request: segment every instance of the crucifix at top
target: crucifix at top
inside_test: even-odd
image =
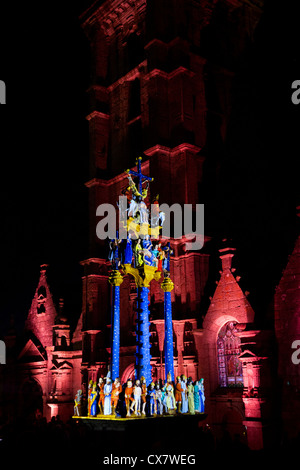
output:
[[[142,174],[141,165],[142,157],[138,157],[137,162],[137,171],[131,170],[126,170],[129,180],[131,189],[133,190],[133,193],[136,192],[135,196],[143,197],[142,194],[143,189],[141,184],[145,181],[152,182],[154,179],[151,177]],[[138,180],[138,184],[137,191],[135,185],[132,179],[129,175],[137,176]]]

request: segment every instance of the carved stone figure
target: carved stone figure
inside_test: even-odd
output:
[[[74,415],[77,416],[82,416],[82,390],[78,390],[74,400]]]

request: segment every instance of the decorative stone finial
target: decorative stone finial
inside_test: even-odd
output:
[[[226,271],[231,270],[232,259],[236,250],[235,248],[229,246],[232,244],[227,239],[223,239],[222,242],[224,248],[219,249],[220,257],[220,258],[222,262],[222,272]]]
[[[46,264],[41,264],[40,267],[40,274],[41,274],[45,275],[48,267],[50,265]]]

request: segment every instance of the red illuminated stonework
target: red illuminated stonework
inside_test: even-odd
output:
[[[71,344],[70,327],[63,313],[63,300],[60,300],[58,310],[55,305],[48,284],[46,274],[47,265],[42,265],[38,284],[25,325],[25,330],[22,340],[23,346],[17,350],[15,342],[10,338],[11,357],[14,361],[15,373],[7,378],[6,387],[11,380],[15,380],[11,388],[13,394],[10,400],[11,404],[8,408],[11,414],[25,414],[31,415],[40,411],[48,418],[58,415],[65,420],[73,413],[73,397],[81,381],[81,364],[82,352],[74,350]],[[18,410],[15,409],[14,403],[18,403]]]
[[[278,346],[278,365],[279,385],[281,393],[280,402],[282,409],[285,433],[291,437],[299,436],[300,428],[299,418],[300,414],[300,365],[299,361],[292,361],[292,354],[297,351],[291,347],[293,343],[300,340],[300,237],[298,237],[279,284],[276,289],[274,305],[275,311],[275,330]],[[300,206],[297,208],[299,217],[300,211]],[[296,358],[300,359],[300,353]]]
[[[90,110],[88,117],[90,145],[90,179],[86,183],[89,193],[90,234],[89,257],[82,261],[82,309],[77,313],[78,323],[72,331],[64,315],[62,301],[58,309],[54,304],[47,280],[46,266],[42,266],[36,292],[26,321],[25,332],[28,338],[19,350],[12,332],[5,340],[13,360],[2,372],[5,376],[6,391],[11,391],[11,396],[3,395],[10,413],[35,412],[37,408],[48,418],[58,413],[64,419],[72,415],[74,395],[81,387],[85,395],[88,382],[106,374],[110,358],[111,288],[108,279],[107,245],[96,237],[96,207],[102,203],[115,204],[127,183],[124,169],[134,167],[136,157],[143,153],[142,172],[154,176],[149,201],[159,192],[160,201],[170,204],[201,203],[207,144],[225,140],[231,104],[231,87],[234,77],[233,63],[237,60],[252,37],[261,12],[260,2],[219,0],[215,2],[185,0],[173,2],[137,0],[95,2],[81,17],[82,26],[90,42],[92,58],[91,83],[88,91]],[[272,374],[277,367],[271,352],[276,338],[280,351],[279,374],[282,381],[285,417],[292,421],[294,403],[298,403],[300,368],[290,363],[291,341],[300,337],[299,302],[299,239],[275,294],[275,331],[262,331],[255,327],[255,313],[240,285],[234,267],[238,252],[226,240],[220,249],[217,270],[220,274],[210,270],[210,256],[217,258],[216,250],[209,252],[209,236],[202,250],[195,252],[185,251],[185,240],[172,240],[171,277],[174,283],[172,297],[175,376],[183,374],[193,379],[204,378],[207,419],[218,439],[226,429],[232,435],[239,434],[253,450],[266,446],[272,436],[271,417],[277,416],[272,407],[277,383]],[[136,288],[129,276],[125,276],[120,288],[121,335],[120,362],[121,381],[125,382],[134,373]],[[154,380],[164,377],[164,343],[163,292],[158,282],[150,286],[151,355],[152,375]],[[207,286],[211,277],[217,283],[207,308]],[[12,405],[19,402],[18,411]]]

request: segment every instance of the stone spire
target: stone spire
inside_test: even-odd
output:
[[[229,240],[225,239],[222,240],[223,248],[219,249],[220,257],[222,264],[222,270],[223,272],[232,270],[231,269],[232,263],[232,259],[236,250],[236,249],[232,247],[231,248],[232,244]]]

